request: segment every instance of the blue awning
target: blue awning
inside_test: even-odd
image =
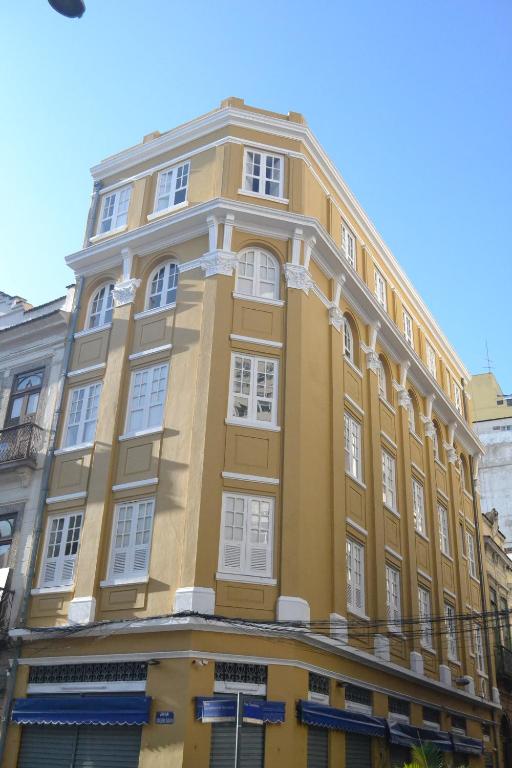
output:
[[[256,701],[243,703],[243,721],[247,723],[259,724],[268,723],[278,724],[285,721],[285,703],[274,701]]]
[[[363,735],[384,737],[386,733],[385,720],[361,713],[344,710],[308,701],[302,700],[298,702],[298,717],[301,722],[308,725],[361,734]]]
[[[62,725],[141,725],[149,723],[149,718],[151,698],[143,696],[108,696],[93,695],[89,696],[37,696],[21,699],[15,699],[12,715],[12,720],[19,724]]]
[[[224,722],[235,722],[237,710],[237,700],[232,698],[226,699],[218,697],[196,697],[196,719],[200,720],[207,723]]]
[[[450,735],[446,732],[427,729],[414,726],[409,724],[396,722],[392,723],[388,723],[389,741],[393,744],[410,748],[426,742],[430,742],[436,745],[439,750],[444,751],[453,751],[453,747]]]
[[[458,753],[474,755],[481,755],[483,751],[483,741],[465,736],[452,733],[451,735],[454,751]]]

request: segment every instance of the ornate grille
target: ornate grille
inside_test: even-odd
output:
[[[25,424],[8,427],[0,431],[0,463],[25,460],[35,462],[37,457],[37,453],[41,446],[42,442],[43,431],[40,427],[33,423],[27,423]]]
[[[345,701],[351,702],[367,706],[372,706],[372,693],[371,691],[361,687],[348,684],[345,690]]]
[[[68,664],[30,667],[29,683],[36,684],[83,683],[89,682],[144,681],[147,677],[147,662],[118,662],[112,663]]]
[[[440,724],[440,711],[435,708],[424,706],[423,709],[423,717],[424,721]]]
[[[312,672],[309,672],[309,692],[316,693],[325,695],[329,695],[329,685],[330,681],[329,678]]]
[[[255,684],[259,685],[266,684],[267,680],[267,666],[263,665],[228,662],[215,662],[215,681],[243,683]]]
[[[389,697],[389,712],[395,714],[410,717],[410,703],[404,700],[392,697]]]

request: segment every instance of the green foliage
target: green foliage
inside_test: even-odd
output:
[[[442,753],[436,746],[429,742],[426,742],[412,749],[412,762],[403,766],[405,768],[445,768],[446,764]]]

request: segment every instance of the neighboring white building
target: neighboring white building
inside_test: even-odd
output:
[[[506,550],[512,552],[512,395],[505,395],[492,372],[473,376],[470,386],[472,402],[474,430],[485,447],[485,454],[480,461],[479,476],[482,512],[487,513],[494,509],[499,512],[500,526],[506,537]]]
[[[48,447],[61,376],[67,329],[70,318],[74,288],[69,288],[66,295],[44,305],[33,307],[23,299],[0,292],[0,702],[2,698],[9,653],[5,641],[8,628],[15,624],[25,588],[34,532],[36,511],[39,503],[44,462]]]

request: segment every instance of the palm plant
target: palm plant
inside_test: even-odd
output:
[[[412,748],[412,761],[404,765],[403,768],[445,768],[446,764],[442,752],[433,744],[429,742],[426,742]]]

